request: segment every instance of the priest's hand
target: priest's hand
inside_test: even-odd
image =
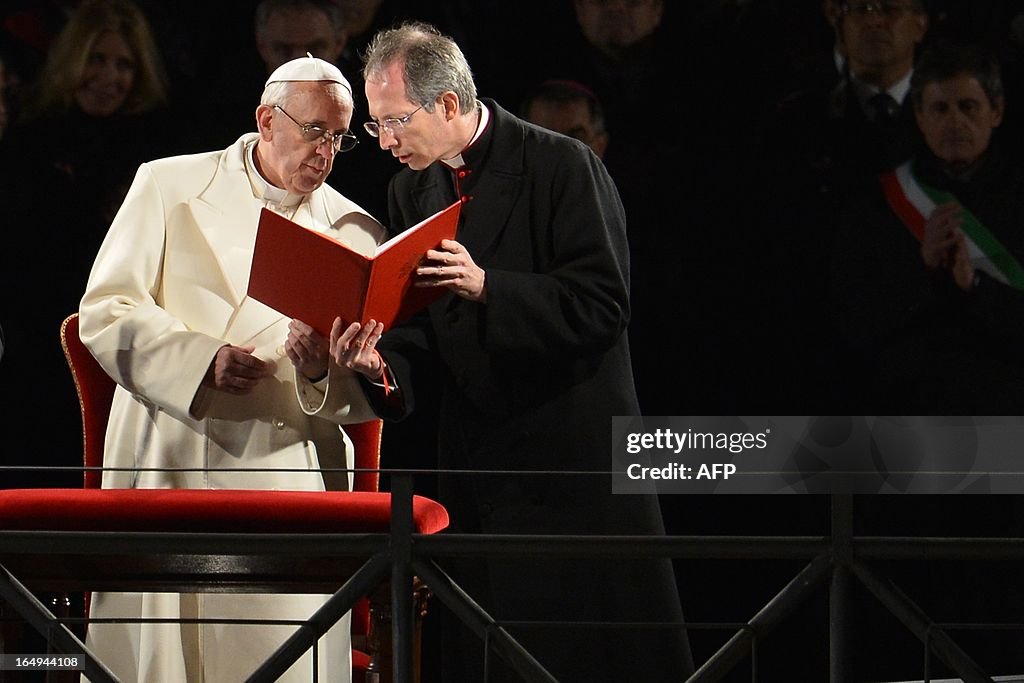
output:
[[[381,379],[384,371],[384,362],[375,347],[383,332],[383,323],[379,323],[371,319],[365,326],[358,323],[352,323],[346,327],[340,317],[334,321],[331,333],[330,346],[330,355],[339,366],[346,367],[360,373],[373,380]]]
[[[418,287],[447,287],[459,296],[474,302],[486,303],[486,272],[476,264],[465,247],[455,240],[442,240],[439,250],[429,249],[425,255],[427,263],[416,268],[418,277],[414,285]]]

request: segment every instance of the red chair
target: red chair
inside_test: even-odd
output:
[[[355,447],[355,469],[353,492],[100,489],[104,439],[111,402],[116,386],[80,340],[77,314],[71,314],[61,325],[61,341],[79,398],[83,428],[84,460],[84,489],[35,489],[0,491],[0,521],[5,529],[136,531],[202,531],[231,530],[235,532],[318,533],[388,532],[390,519],[390,495],[378,492],[382,420],[344,426]],[[364,598],[352,609],[353,681],[364,681],[371,664],[371,655],[361,649],[370,642],[370,603]],[[418,533],[434,533],[448,526],[447,512],[436,502],[415,495],[413,503],[414,527]],[[123,515],[125,509],[131,509],[132,515]],[[375,634],[390,638],[390,632]],[[417,598],[426,599],[422,590]]]

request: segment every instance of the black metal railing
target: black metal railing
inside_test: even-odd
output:
[[[391,585],[394,681],[413,681],[413,576],[420,577],[435,597],[482,639],[481,643],[507,662],[527,681],[555,680],[508,631],[509,624],[497,621],[454,581],[436,560],[463,556],[652,557],[697,560],[807,560],[798,573],[745,624],[659,624],[665,628],[706,629],[732,628],[735,632],[688,680],[694,683],[718,682],[744,659],[756,656],[757,643],[776,628],[815,592],[828,588],[830,609],[830,682],[843,683],[848,640],[848,593],[853,580],[861,583],[922,642],[925,649],[923,678],[929,681],[933,656],[967,683],[993,680],[948,634],[958,628],[1022,629],[1020,624],[937,624],[872,563],[878,560],[938,559],[951,560],[1024,559],[1024,538],[856,537],[853,532],[853,497],[832,495],[830,535],[824,536],[764,536],[498,535],[446,533],[429,535],[413,533],[412,503],[414,471],[380,470],[391,476],[391,531],[387,534],[246,534],[157,532],[19,531],[0,530],[0,557],[24,553],[147,554],[245,555],[255,553],[286,557],[357,557],[365,560],[359,569],[253,673],[251,681],[273,681],[316,644],[317,640],[361,598],[388,577]],[[89,652],[84,643],[16,577],[0,565],[0,597],[38,631],[56,651],[85,657],[85,674],[93,681],[115,681],[113,674]]]

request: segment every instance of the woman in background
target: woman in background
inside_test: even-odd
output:
[[[25,84],[17,117],[0,142],[0,201],[4,213],[5,245],[0,251],[0,313],[4,320],[6,343],[4,363],[0,370],[0,414],[14,418],[7,464],[80,466],[81,462],[81,429],[75,390],[59,344],[59,325],[66,315],[77,310],[97,249],[141,162],[173,152],[166,116],[167,89],[163,65],[145,15],[129,0],[83,0],[50,46],[45,65],[36,80]],[[75,472],[33,473],[14,476],[21,485],[81,485],[81,476]]]
[[[14,173],[23,175],[26,163],[45,166],[46,179],[57,183],[63,199],[72,201],[79,219],[85,219],[100,229],[93,236],[97,247],[139,164],[166,151],[166,133],[161,118],[168,98],[163,63],[144,14],[129,0],[87,0],[78,7],[54,42],[38,79],[31,87],[22,112],[21,125],[9,133],[13,149],[7,150],[16,157]],[[91,263],[93,252],[83,257],[83,263]],[[29,182],[36,186],[42,179],[37,177]]]

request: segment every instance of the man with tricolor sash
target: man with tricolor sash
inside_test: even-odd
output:
[[[1024,272],[1018,259],[1024,257],[1024,172],[997,142],[996,132],[1003,121],[1005,106],[999,66],[995,59],[975,47],[934,47],[918,62],[910,87],[916,122],[926,145],[912,160],[882,174],[874,197],[855,198],[843,212],[832,265],[833,301],[847,367],[863,391],[861,411],[906,414],[1018,414],[1024,402]]]
[[[1009,143],[998,135],[1006,114],[1000,67],[994,58],[977,48],[936,45],[920,57],[912,77],[910,98],[924,145],[911,161],[881,175],[869,193],[853,195],[842,214],[832,261],[831,299],[841,347],[835,367],[844,371],[852,414],[935,417],[950,424],[975,425],[980,416],[1020,415],[1024,402],[1024,280],[1019,262],[1024,254],[1024,172]],[[920,536],[980,536],[1018,539],[1024,532],[1024,508],[1018,495],[1003,495],[995,473],[969,477],[978,451],[974,438],[953,448],[964,464],[946,481],[968,495],[873,496],[858,509],[858,524],[868,534]],[[965,624],[1017,622],[1024,607],[1019,575],[1000,563],[944,563],[925,559],[910,583],[916,604],[932,619]],[[951,634],[994,681],[1024,672],[1024,650],[1020,646],[1020,634],[989,629],[968,640],[960,631]],[[869,613],[855,613],[853,620],[863,632],[870,626],[879,662],[908,656],[906,647],[898,644],[899,629],[878,624]]]

